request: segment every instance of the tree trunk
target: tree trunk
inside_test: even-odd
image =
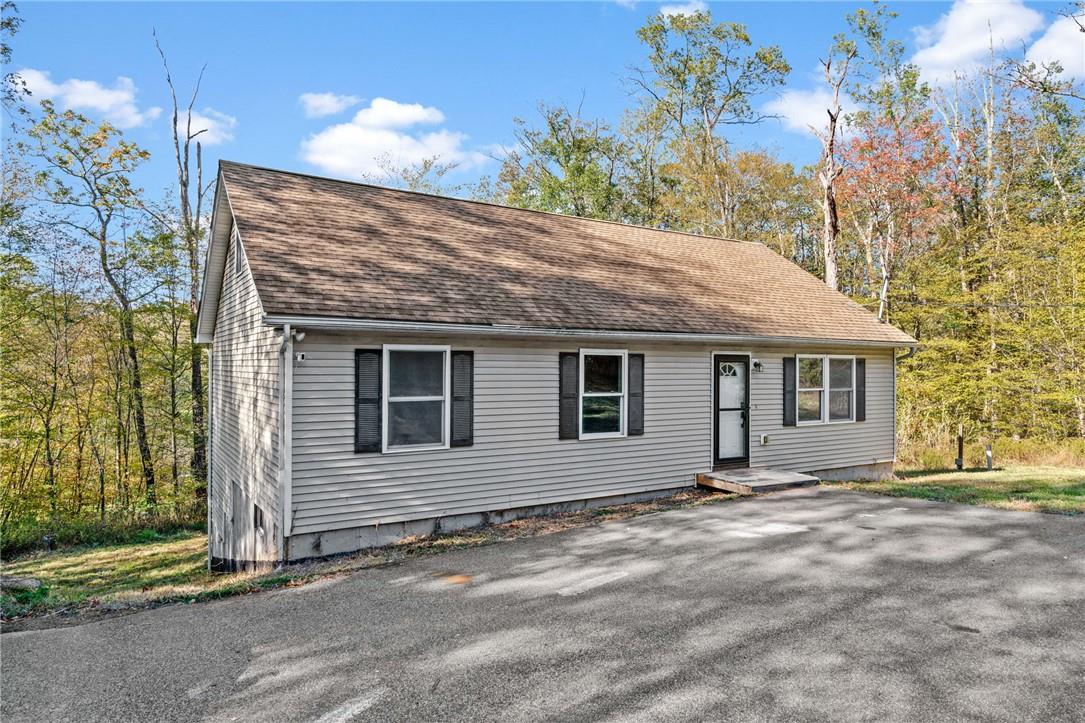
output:
[[[833,290],[839,290],[837,255],[837,242],[840,232],[836,193],[836,184],[843,171],[837,162],[836,151],[837,128],[842,109],[840,93],[847,77],[850,64],[856,53],[854,48],[845,54],[834,75],[832,53],[827,60],[821,62],[825,80],[833,92],[832,106],[827,109],[828,123],[824,132],[815,131],[823,145],[821,165],[818,175],[822,193],[821,204],[823,218],[822,237],[822,251],[825,283]]]
[[[153,508],[157,503],[154,468],[149,445],[145,418],[142,381],[131,310],[125,306],[121,314],[121,326],[122,338],[125,344],[129,366],[136,430],[137,444],[143,472],[146,500]]]
[[[837,240],[839,233],[838,211],[833,180],[837,174],[833,162],[826,160],[826,172],[821,176],[823,193],[821,201],[823,216],[822,243],[822,251],[824,266],[824,280],[827,286],[834,290],[839,290],[837,259]]]

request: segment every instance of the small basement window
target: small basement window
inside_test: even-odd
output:
[[[580,350],[580,438],[622,437],[626,436],[626,396],[627,352],[623,350]]]
[[[835,355],[812,356],[798,355],[797,360],[798,369],[797,400],[797,420],[799,424],[814,424],[855,421],[855,357]]]
[[[444,448],[449,447],[449,410],[450,348],[446,346],[388,345],[384,347],[383,380],[383,451],[403,451],[419,449]]]
[[[253,527],[255,531],[262,534],[264,530],[264,512],[260,506],[253,504]]]

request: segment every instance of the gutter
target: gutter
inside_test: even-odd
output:
[[[807,344],[814,346],[824,346],[888,348],[910,348],[914,354],[915,342],[842,339],[829,339],[817,337],[798,337],[670,332],[655,332],[554,328],[507,325],[467,324],[351,319],[334,317],[265,315],[262,322],[273,327],[296,327],[332,331],[357,331],[382,333],[447,334],[521,338],[525,339],[568,338],[717,343],[751,343],[785,345]]]

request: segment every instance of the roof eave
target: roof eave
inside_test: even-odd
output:
[[[200,299],[198,305],[195,344],[208,344],[213,342],[218,300],[220,294],[226,257],[225,245],[229,242],[229,232],[233,216],[220,165],[217,176],[211,221],[209,227],[209,235],[204,264],[204,271],[201,281]],[[225,236],[219,231],[224,222],[224,215],[232,219],[225,226]],[[209,289],[209,280],[215,288]],[[213,304],[209,292],[214,295]]]
[[[264,323],[277,328],[289,323],[294,328],[330,331],[347,331],[433,335],[451,335],[522,338],[527,339],[563,338],[568,339],[597,339],[718,343],[756,343],[774,345],[813,345],[838,347],[907,348],[917,346],[915,339],[901,340],[839,339],[819,337],[775,336],[744,334],[720,334],[680,332],[530,327],[511,325],[468,324],[384,320],[276,314],[268,314],[263,317]]]

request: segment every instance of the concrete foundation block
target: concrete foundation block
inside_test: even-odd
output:
[[[894,463],[890,461],[869,464],[811,471],[807,472],[823,481],[852,481],[857,480],[880,481],[894,478]]]
[[[288,540],[288,561],[293,562],[313,558],[352,552],[389,545],[411,536],[425,536],[493,524],[498,524],[526,517],[555,514],[656,499],[672,495],[689,487],[677,487],[667,489],[572,501],[482,512],[461,514],[322,532],[293,535]]]

